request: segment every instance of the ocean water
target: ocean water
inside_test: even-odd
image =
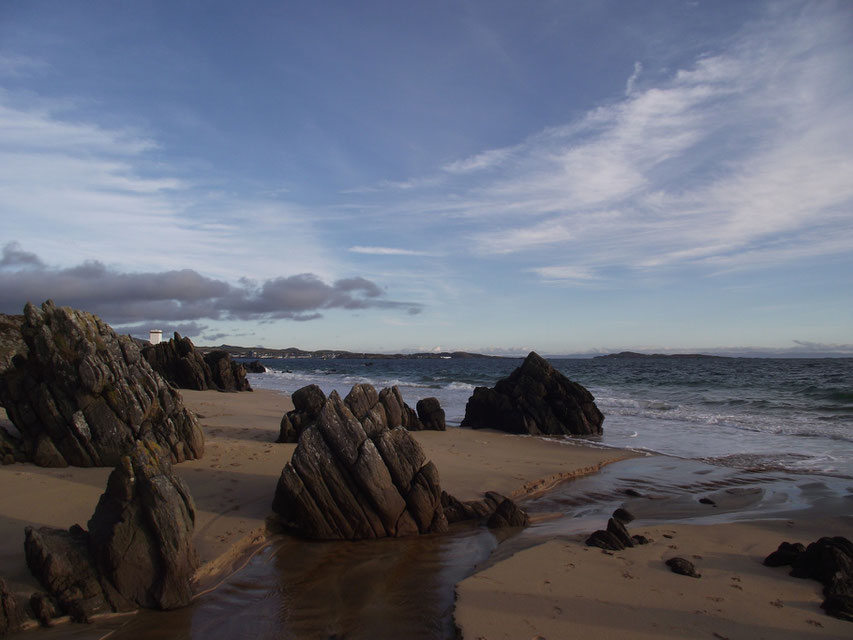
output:
[[[605,416],[603,436],[583,439],[596,446],[625,447],[660,455],[644,456],[606,466],[598,473],[560,484],[551,491],[521,502],[536,522],[522,531],[494,531],[466,524],[455,525],[450,533],[399,540],[316,543],[280,535],[218,589],[202,596],[190,607],[172,612],[142,612],[130,619],[82,627],[74,625],[31,633],[36,640],[92,640],[110,635],[113,640],[249,640],[346,638],[350,640],[456,639],[453,617],[454,586],[484,563],[557,536],[584,534],[602,527],[616,506],[626,506],[639,518],[634,524],[688,520],[696,523],[772,517],[797,518],[805,507],[822,504],[826,513],[853,513],[853,359],[814,360],[662,358],[642,359],[551,360],[552,365],[591,391]],[[522,362],[514,359],[392,360],[335,360],[265,360],[266,374],[249,374],[252,386],[289,393],[310,383],[345,395],[354,383],[367,382],[379,388],[397,385],[410,407],[423,397],[438,397],[452,426],[460,424],[466,403],[476,385],[492,386]],[[716,500],[720,507],[701,505],[699,498]]]
[[[773,470],[853,477],[853,359],[602,358],[598,359],[551,359],[552,366],[590,390],[605,417],[603,436],[589,439],[599,445],[641,450],[741,469]],[[343,397],[355,383],[370,383],[378,389],[397,384],[405,401],[413,408],[420,397],[437,396],[451,425],[458,425],[464,417],[465,404],[476,386],[493,386],[498,379],[505,377],[523,361],[519,359],[460,358],[454,359],[345,360],[295,359],[262,361],[268,373],[249,375],[252,386],[290,393],[307,384],[318,384],[327,394],[336,389]]]

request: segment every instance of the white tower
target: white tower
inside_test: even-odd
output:
[[[159,344],[162,340],[162,330],[157,329],[153,330],[150,330],[149,335],[149,342],[153,345]]]

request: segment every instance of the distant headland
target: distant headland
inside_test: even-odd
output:
[[[597,356],[593,359],[630,358],[634,359],[657,358],[695,358],[718,359],[724,359],[728,356],[722,356],[703,354],[661,354],[657,353],[653,354],[646,354],[628,351],[616,353]]]
[[[225,344],[213,347],[201,346],[195,349],[204,352],[217,350],[226,352],[235,358],[258,359],[307,359],[311,358],[326,359],[368,359],[372,360],[389,359],[451,359],[474,358],[501,358],[504,356],[495,356],[461,351],[445,352],[429,352],[398,354],[388,354],[361,352],[354,352],[343,350],[321,350],[309,351],[293,347],[282,349],[277,349],[261,347],[244,347]]]

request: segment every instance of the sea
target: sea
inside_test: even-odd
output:
[[[278,535],[218,589],[204,595],[187,608],[170,612],[142,612],[129,619],[100,623],[91,628],[49,630],[38,638],[195,639],[393,640],[398,639],[449,640],[458,638],[453,618],[454,586],[483,566],[524,548],[556,537],[582,535],[602,527],[616,506],[626,506],[639,517],[632,526],[679,520],[698,524],[760,518],[796,518],[817,505],[836,515],[853,513],[853,359],[762,359],[683,357],[638,358],[548,359],[555,368],[590,390],[605,417],[603,436],[553,439],[560,444],[626,448],[638,452],[637,457],[605,466],[599,473],[563,483],[546,493],[521,502],[535,523],[522,531],[493,532],[481,526],[455,525],[449,533],[398,540],[316,543]],[[410,407],[426,396],[439,398],[450,429],[459,428],[468,399],[476,386],[492,386],[522,363],[518,358],[387,359],[262,359],[266,373],[248,375],[253,388],[290,393],[308,384],[345,395],[355,383],[370,383],[378,389],[396,385]]]

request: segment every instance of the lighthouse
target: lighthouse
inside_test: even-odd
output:
[[[153,345],[159,344],[162,340],[162,330],[154,329],[155,330],[150,330],[149,335],[149,342]]]

